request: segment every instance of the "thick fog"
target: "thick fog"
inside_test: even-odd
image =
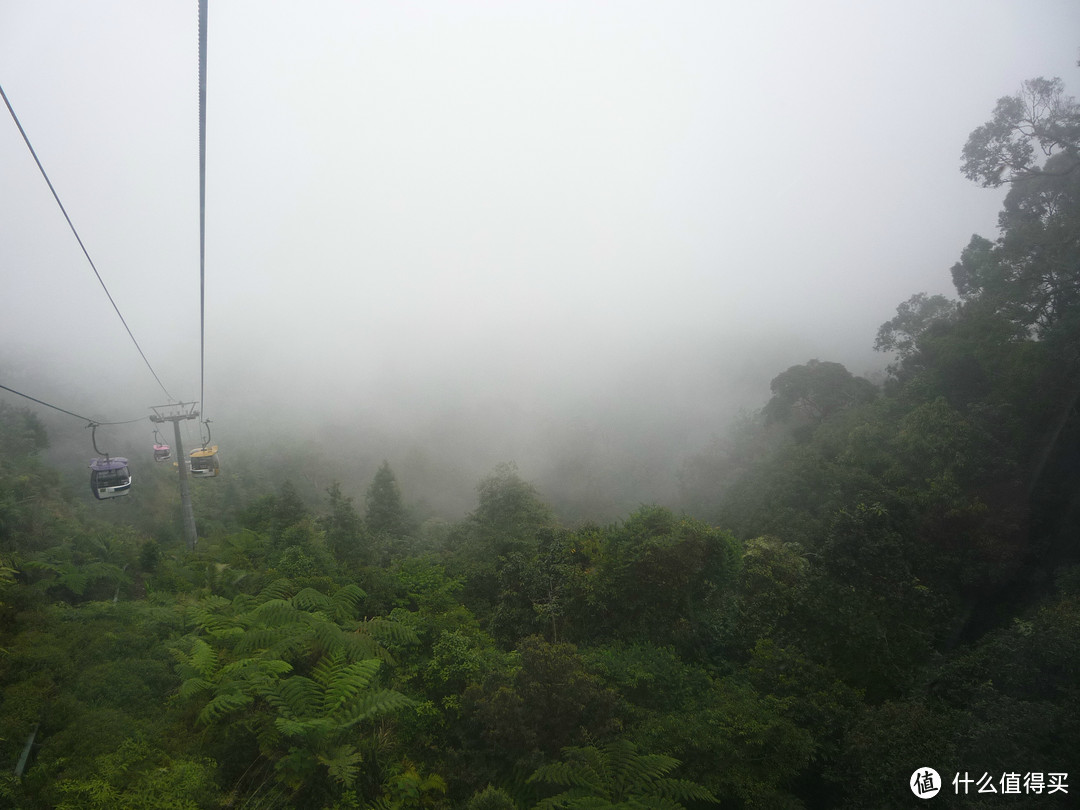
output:
[[[1003,192],[979,188],[959,174],[959,154],[969,132],[1027,77],[1060,76],[1075,91],[1080,6],[1073,1],[841,2],[270,2],[210,0],[206,129],[205,377],[201,380],[196,2],[0,0],[0,83],[117,305],[165,388],[159,387],[110,305],[6,109],[0,128],[0,383],[93,419],[114,421],[145,417],[151,404],[201,399],[224,455],[311,443],[343,473],[367,474],[388,457],[409,495],[453,516],[494,463],[512,460],[558,502],[604,513],[671,496],[680,461],[723,431],[738,411],[762,406],[774,375],[811,357],[842,362],[855,374],[874,375],[888,360],[870,351],[876,330],[913,292],[952,293],[948,270],[974,232],[992,237]],[[138,453],[151,436],[149,422],[116,431]],[[65,436],[91,447],[82,422],[49,412],[50,426],[68,420]]]

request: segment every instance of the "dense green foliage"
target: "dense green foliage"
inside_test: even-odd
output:
[[[1053,81],[1026,84],[1027,101],[1005,99],[965,148],[965,172],[989,184],[1012,181],[995,241],[975,236],[952,271],[959,301],[917,293],[880,329],[875,347],[893,354],[887,381],[879,388],[834,362],[812,360],[777,374],[770,399],[723,444],[705,449],[685,464],[681,510],[645,505],[614,525],[561,526],[538,491],[507,463],[478,484],[476,510],[453,525],[416,521],[388,462],[377,469],[361,511],[335,482],[321,503],[307,503],[291,482],[271,491],[240,463],[196,489],[201,538],[194,552],[180,542],[172,490],[145,486],[121,522],[72,495],[39,457],[48,437],[32,413],[0,403],[0,754],[0,805],[23,808],[464,808],[487,810],[538,807],[847,808],[912,806],[908,781],[917,766],[951,773],[1067,772],[1080,761],[1080,216],[1077,107]],[[1010,808],[1067,806],[1069,793],[1011,796]],[[970,795],[967,807],[992,807],[1005,797]],[[1035,145],[1051,154],[1040,166]]]

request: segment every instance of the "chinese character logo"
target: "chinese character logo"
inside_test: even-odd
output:
[[[936,795],[940,790],[942,786],[941,778],[936,770],[928,767],[923,767],[918,769],[912,774],[909,784],[914,795],[920,798],[930,798]]]

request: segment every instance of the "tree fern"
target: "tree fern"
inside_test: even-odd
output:
[[[348,584],[334,591],[331,600],[334,614],[336,619],[350,619],[355,617],[363,600],[368,596],[358,585]]]
[[[190,636],[187,641],[188,651],[178,648],[172,650],[173,654],[179,661],[178,671],[182,677],[189,678],[197,675],[208,679],[216,670],[218,666],[218,654],[207,642],[200,638]]]
[[[302,610],[313,612],[317,611],[324,612],[333,611],[334,604],[331,598],[310,587],[303,589],[294,595],[291,599],[293,606]]]
[[[178,691],[179,696],[183,699],[187,700],[212,689],[213,685],[211,681],[204,678],[195,677],[185,680],[181,685]]]
[[[374,618],[363,621],[357,631],[377,640],[383,640],[401,644],[418,643],[418,637],[413,630],[401,622],[384,618]]]
[[[296,608],[289,600],[277,599],[271,599],[262,603],[252,611],[245,616],[250,620],[270,626],[278,626],[296,621]]]
[[[346,744],[337,746],[323,754],[317,756],[318,761],[326,767],[331,778],[349,788],[353,786],[359,771],[358,765],[362,760],[362,755],[351,745]]]
[[[225,613],[233,604],[221,596],[210,595],[188,608],[188,615],[198,629],[214,634],[236,626],[235,618]]]
[[[288,631],[278,627],[273,628],[258,626],[244,631],[236,643],[235,650],[237,654],[250,655],[260,651],[277,650],[288,635]]]
[[[239,692],[230,692],[216,695],[203,709],[199,715],[199,721],[205,724],[211,724],[231,713],[252,703],[254,699],[252,695]]]
[[[312,669],[312,677],[319,683],[325,686],[334,681],[337,672],[348,662],[341,650],[335,650],[332,652],[324,654]]]
[[[310,588],[295,590],[286,579],[269,584],[258,596],[238,596],[231,601],[216,597],[205,597],[188,612],[195,629],[174,651],[182,679],[180,698],[203,704],[197,716],[201,724],[220,725],[236,722],[242,709],[244,725],[274,767],[279,782],[296,792],[318,779],[348,786],[357,778],[359,756],[352,747],[358,724],[404,709],[413,702],[399,692],[378,687],[379,672],[389,655],[375,636],[407,639],[413,635],[395,622],[358,622],[354,616],[365,594],[357,586],[345,586],[329,596]]]
[[[360,722],[391,713],[410,706],[415,705],[413,701],[401,693],[391,690],[380,690],[373,693],[365,694],[348,708],[348,719],[342,724],[342,728],[350,727]]]
[[[318,683],[304,676],[292,676],[275,685],[272,689],[267,691],[266,696],[282,714],[295,718],[306,718],[322,715],[323,690]]]
[[[537,804],[538,810],[554,810],[559,807],[580,810],[606,808],[656,808],[666,810],[679,810],[685,800],[716,802],[716,798],[706,788],[686,780],[671,779],[667,775],[679,765],[678,759],[658,754],[638,754],[636,746],[627,740],[617,739],[600,749],[593,747],[563,749],[564,760],[539,767],[527,781],[550,783],[568,789]]]
[[[331,680],[326,683],[323,699],[323,711],[328,714],[336,714],[348,703],[357,699],[361,692],[370,687],[378,670],[380,662],[373,659],[355,662],[336,670]]]
[[[289,599],[294,590],[292,583],[287,579],[278,579],[268,584],[263,588],[258,597],[260,601],[277,600],[285,600]]]

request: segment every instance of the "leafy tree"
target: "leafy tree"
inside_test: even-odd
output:
[[[818,423],[841,409],[872,401],[876,394],[876,389],[868,380],[852,375],[842,364],[810,360],[805,364],[791,368],[774,378],[770,385],[773,396],[762,410],[768,422],[782,422],[794,419],[806,423]]]
[[[5,464],[12,457],[33,455],[49,447],[49,440],[46,429],[38,417],[27,409],[14,407],[6,402],[0,401],[0,456]]]
[[[555,519],[549,507],[541,501],[535,488],[521,478],[514,464],[501,464],[478,484],[478,506],[450,537],[450,544],[455,550],[451,571],[465,579],[464,601],[484,622],[500,600],[500,570],[509,556],[519,552],[527,558],[533,554],[539,530],[555,527]]]
[[[740,640],[739,647],[747,650],[760,639],[787,638],[798,633],[799,621],[796,615],[804,598],[811,570],[809,559],[804,554],[804,549],[798,543],[785,543],[775,538],[763,537],[747,541],[739,573],[736,608],[738,619],[732,630]]]
[[[273,516],[278,527],[284,528],[300,522],[309,515],[309,511],[292,481],[286,480],[281,486],[276,500],[274,504]]]
[[[615,695],[595,676],[587,672],[576,648],[568,644],[550,644],[538,637],[528,637],[519,644],[520,667],[511,673],[496,673],[485,679],[483,685],[469,690],[466,700],[481,728],[484,737],[492,747],[515,759],[542,753],[553,755],[568,744],[581,741],[588,735],[602,735],[611,730]]]
[[[646,808],[677,810],[684,807],[682,801],[702,801],[714,803],[718,800],[709,790],[691,781],[673,778],[668,775],[679,765],[679,761],[669,756],[657,754],[639,754],[636,745],[624,739],[617,739],[600,748],[594,746],[563,748],[563,761],[540,766],[528,781],[552,784],[567,789],[536,804],[537,810],[554,810],[558,808],[593,808],[597,810],[634,810]]]
[[[797,781],[811,762],[815,748],[813,732],[800,726],[793,712],[795,699],[759,693],[739,675],[712,679],[686,703],[676,709],[647,715],[631,730],[634,741],[647,750],[663,750],[678,758],[689,777],[706,786],[724,802],[735,806],[798,807],[792,794]]]
[[[325,534],[327,546],[339,562],[355,565],[366,560],[369,555],[365,546],[367,541],[364,523],[349,497],[343,495],[340,484],[336,482],[328,489],[329,501],[329,514],[320,520],[320,524]]]
[[[372,805],[373,810],[441,810],[447,807],[444,797],[447,791],[446,781],[436,774],[424,774],[416,764],[405,760],[392,770],[385,781],[383,794]]]
[[[904,361],[915,353],[919,336],[936,324],[947,322],[956,316],[957,308],[956,303],[940,295],[929,296],[925,293],[918,293],[897,307],[897,316],[880,327],[874,345],[874,350],[896,353],[900,361]]]
[[[510,795],[500,788],[495,788],[489,784],[486,788],[475,793],[466,806],[464,810],[516,810],[517,806]]]
[[[407,534],[407,518],[400,491],[396,478],[388,462],[384,460],[375,475],[367,492],[367,506],[365,516],[366,527],[373,533],[396,537]]]
[[[481,544],[498,553],[511,540],[530,539],[537,528],[554,526],[554,517],[549,507],[541,501],[535,488],[521,478],[515,464],[499,464],[492,473],[478,484],[478,506],[470,516],[470,522],[480,534]]]
[[[702,655],[712,643],[713,625],[738,571],[741,547],[732,535],[693,519],[678,517],[664,507],[643,507],[628,518],[622,526],[609,531],[602,555],[595,563],[597,569],[589,598],[596,608],[594,633],[600,629],[622,638],[645,638],[658,644],[671,643],[685,653]]]
[[[977,304],[1005,316],[1025,336],[1047,337],[1056,334],[1066,339],[1065,361],[1075,364],[1080,354],[1080,313],[1080,233],[1076,225],[1080,216],[1080,103],[1065,95],[1062,80],[1039,78],[1025,82],[1020,93],[1000,99],[990,121],[973,132],[964,149],[964,174],[986,186],[1012,185],[999,218],[1000,237],[995,244],[975,236],[952,273],[963,301]]]
[[[999,98],[991,120],[973,131],[964,147],[962,169],[966,177],[992,187],[1040,175],[1058,173],[1051,169],[1037,164],[1036,150],[1046,158],[1061,153],[1074,159],[1061,172],[1072,172],[1080,158],[1080,107],[1073,98],[1065,95],[1063,82],[1058,78],[1046,79],[1041,77],[1024,82],[1019,94]]]
[[[280,486],[278,494],[267,494],[259,497],[245,508],[241,515],[241,522],[244,527],[269,536],[272,542],[279,545],[283,534],[291,527],[310,518],[310,513],[300,496],[295,486],[289,479]]]
[[[171,757],[145,740],[128,737],[115,751],[97,757],[93,776],[60,780],[56,788],[61,797],[56,810],[198,810],[218,805],[222,799],[214,782],[214,765],[211,761]]]
[[[502,644],[511,645],[526,635],[546,634],[552,642],[558,642],[568,623],[588,625],[580,619],[588,613],[587,599],[590,557],[586,552],[587,544],[580,535],[565,530],[543,528],[536,530],[536,547],[510,553],[501,560],[498,575],[500,592],[498,601],[487,625],[488,629]],[[569,627],[568,638],[585,639],[591,635],[590,627]]]

